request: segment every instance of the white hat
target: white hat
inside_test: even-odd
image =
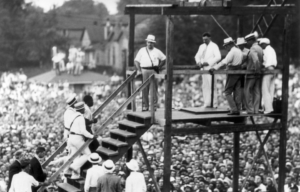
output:
[[[248,34],[246,37],[245,35],[245,40],[248,41],[254,39],[255,40],[256,39],[256,35],[253,33]]]
[[[149,34],[145,40],[149,42],[151,42],[156,43],[155,38],[155,36],[150,34]]]
[[[261,40],[260,38],[259,44],[268,44],[269,45],[270,44],[270,40],[267,38],[262,38]]]
[[[66,101],[66,103],[70,106],[76,103],[77,100],[76,99],[75,95],[73,95],[69,97]]]
[[[93,153],[89,156],[89,160],[88,158],[89,162],[94,163],[100,163],[102,159],[101,158],[97,153]]]
[[[229,44],[234,43],[233,39],[231,37],[227,37],[229,38],[224,39],[224,43],[223,46],[225,46]]]
[[[247,43],[243,37],[239,37],[241,38],[237,38],[237,41],[236,45],[240,45],[247,44]]]
[[[108,173],[112,173],[114,171],[115,167],[115,165],[112,160],[106,160],[103,164],[103,166],[104,170]]]
[[[83,102],[80,102],[76,103],[74,107],[75,107],[76,111],[78,111],[82,109],[84,109],[84,103]]]
[[[265,168],[262,164],[261,166],[260,164],[259,169],[265,170]]]
[[[137,161],[135,159],[131,159],[130,162],[126,163],[127,167],[131,170],[134,171],[138,171],[139,170],[139,166]]]

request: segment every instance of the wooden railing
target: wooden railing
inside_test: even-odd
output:
[[[122,91],[128,84],[134,80],[136,73],[136,71],[133,71],[129,77],[111,94],[98,109],[95,110],[92,115],[94,119],[97,115],[99,115],[102,110]],[[64,141],[56,151],[42,164],[42,167],[45,168],[50,162],[54,160],[54,158],[64,150],[67,145],[67,141]]]
[[[113,121],[115,117],[116,117],[126,108],[129,103],[131,103],[140,92],[152,83],[155,76],[153,75],[152,75],[138,88],[137,89],[114,113],[104,122],[96,132],[95,135],[99,135],[104,129],[106,127]],[[89,144],[94,140],[92,139],[88,139],[79,149],[74,155],[69,158],[67,162],[66,162],[49,178],[48,182],[52,183],[53,182],[54,182],[61,172],[69,166],[70,166],[74,159],[81,154],[81,153],[85,148],[89,146]],[[154,118],[154,108],[152,105],[154,105],[152,101],[151,105],[151,110],[152,118],[152,122]],[[45,186],[42,186],[38,191],[38,192],[42,192],[45,188]],[[135,76],[135,73],[131,74]]]

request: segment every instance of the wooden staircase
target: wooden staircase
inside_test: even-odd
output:
[[[103,160],[111,159],[115,162],[119,160],[138,139],[152,126],[151,121],[151,113],[127,112],[127,118],[123,120],[118,122],[120,128],[116,129],[110,130],[110,137],[101,140],[102,146],[99,147],[96,152],[101,156]],[[67,178],[67,183],[59,183],[57,184],[59,192],[84,192],[84,186],[86,171],[91,165],[87,165],[81,170],[81,174],[82,178],[74,180],[70,179],[70,175],[65,175]]]

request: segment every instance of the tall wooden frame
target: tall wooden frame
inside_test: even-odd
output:
[[[125,14],[129,14],[130,19],[129,44],[129,66],[134,66],[134,27],[135,15],[141,14],[146,15],[166,15],[166,56],[167,54],[166,72],[165,117],[165,127],[164,132],[165,136],[164,143],[164,174],[163,178],[164,182],[163,192],[170,192],[170,177],[171,155],[171,135],[181,130],[172,130],[171,124],[172,122],[172,96],[173,74],[178,74],[182,72],[173,72],[175,65],[173,68],[173,43],[174,37],[173,33],[174,25],[172,21],[172,15],[234,15],[240,18],[244,15],[265,14],[276,14],[286,16],[291,13],[294,6],[293,5],[268,7],[264,6],[258,6],[222,7],[183,7],[173,4],[165,4],[161,5],[127,5],[125,9]],[[276,128],[280,130],[279,173],[278,191],[284,191],[285,170],[286,156],[286,140],[288,105],[288,95],[289,55],[289,39],[286,24],[283,33],[284,38],[283,47],[284,52],[283,57],[284,62],[282,71],[283,75],[282,96],[282,111],[280,115],[281,123],[281,127]],[[233,191],[238,192],[238,173],[239,151],[239,142],[240,132],[243,131],[244,124],[239,125],[235,125],[227,128],[226,131],[218,129],[214,131],[207,129],[208,133],[234,132],[234,161],[235,165],[234,172]],[[260,130],[270,130],[275,129],[274,125],[269,124],[264,127],[261,127]],[[193,129],[189,129],[189,130],[180,132],[183,133],[192,134],[198,132]],[[256,131],[258,127],[252,126],[248,126],[247,131]],[[239,34],[242,34],[242,28],[238,28]],[[241,71],[241,75],[249,72]],[[230,71],[225,73],[231,73]]]

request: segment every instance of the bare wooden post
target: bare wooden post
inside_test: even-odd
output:
[[[151,101],[150,99],[151,106],[150,104],[151,118],[151,123],[153,124],[155,121],[155,113],[154,98],[154,93],[155,95],[154,91],[155,93],[154,86],[154,81],[156,80],[154,75],[153,77],[152,75],[150,86],[150,93]]]
[[[135,82],[134,78],[131,82],[131,92],[134,93],[135,91]],[[135,111],[136,111],[136,99],[134,99],[131,104],[132,104],[132,110]]]
[[[213,74],[211,75],[212,77],[211,92],[211,105],[212,109],[214,106],[214,90],[215,84],[214,86],[215,82],[215,75]]]
[[[129,39],[128,46],[129,50],[128,61],[128,65],[129,67],[133,67],[134,65],[134,45],[135,27],[135,14],[131,13],[130,15],[129,28]],[[132,91],[131,84],[128,85],[127,93],[127,97],[130,97],[132,93]],[[127,107],[127,109],[132,109],[132,104],[129,104]]]
[[[286,16],[284,23],[284,30],[283,34],[284,38],[283,45],[283,71],[282,92],[282,113],[281,111],[282,116],[281,118],[282,128],[280,131],[280,135],[279,156],[279,174],[278,191],[284,191],[285,177],[286,173],[285,169],[286,159],[286,138],[288,111],[288,97],[289,91],[288,93],[289,88],[288,84],[289,78],[289,41],[287,27],[286,25],[288,16]]]
[[[171,157],[171,147],[172,115],[172,97],[173,75],[173,37],[173,33],[174,25],[170,16],[168,16],[166,20],[166,53],[167,57],[166,62],[166,68],[167,72],[166,83],[165,105],[165,116],[166,122],[164,130],[164,169],[163,184],[163,188],[164,192],[170,192],[170,179]]]
[[[141,151],[143,158],[146,164],[147,168],[154,183],[155,188],[157,192],[160,192],[160,188],[159,188],[158,184],[154,175],[154,173],[147,158],[147,154],[145,152],[141,143],[140,139],[138,139],[137,142]]]
[[[239,182],[239,157],[240,143],[239,145],[240,137],[240,133],[238,132],[234,132],[234,149],[233,154],[234,152],[233,162],[234,166],[233,167],[233,190],[234,192],[238,192]]]

